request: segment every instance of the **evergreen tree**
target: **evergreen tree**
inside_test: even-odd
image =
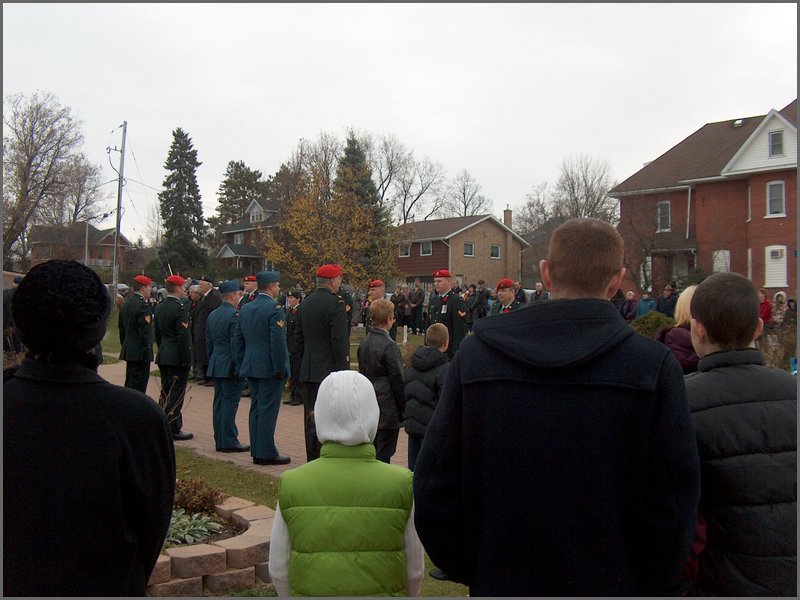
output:
[[[204,223],[200,192],[196,176],[196,168],[202,164],[197,159],[197,153],[188,134],[178,127],[173,133],[173,141],[164,166],[168,173],[163,182],[164,191],[159,192],[160,210],[163,226],[164,250],[173,273],[199,275],[207,267],[207,253],[200,243],[204,237]]]
[[[262,172],[248,168],[243,161],[229,161],[223,180],[219,187],[217,213],[214,217],[208,219],[209,225],[229,225],[241,221],[244,217],[245,212],[253,200],[263,201],[268,195],[270,182],[263,180]]]
[[[352,210],[366,217],[369,223],[369,240],[364,249],[355,259],[363,268],[367,277],[388,277],[395,272],[395,257],[397,253],[397,236],[391,222],[389,211],[382,205],[363,146],[352,131],[348,134],[343,155],[338,162],[336,178],[333,187],[334,198],[349,205]]]

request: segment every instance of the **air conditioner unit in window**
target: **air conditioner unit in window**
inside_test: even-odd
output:
[[[774,249],[770,251],[770,258],[775,259],[783,258],[784,256],[784,250],[782,249]]]

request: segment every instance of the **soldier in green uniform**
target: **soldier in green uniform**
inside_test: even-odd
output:
[[[119,358],[126,361],[126,370],[125,387],[137,390],[146,393],[151,363],[153,359],[153,328],[151,306],[149,302],[152,279],[142,274],[134,278],[133,291],[121,307],[119,313],[118,324],[121,347]]]
[[[174,440],[187,440],[193,438],[193,433],[182,432],[182,409],[191,363],[191,335],[188,308],[181,300],[185,296],[184,279],[179,275],[172,275],[166,279],[167,298],[157,306],[154,317],[154,327],[155,339],[159,349],[155,358],[161,374],[161,389],[158,403],[163,407],[169,421]]]
[[[258,295],[256,275],[247,275],[242,279],[244,292],[237,308],[240,310],[245,304],[254,300]]]
[[[521,306],[516,297],[516,293],[515,282],[508,278],[503,278],[497,284],[496,289],[497,299],[493,304],[491,310],[490,315],[505,314],[517,309]]]
[[[321,444],[317,438],[314,417],[314,408],[320,383],[330,372],[350,369],[348,320],[344,299],[336,295],[342,281],[342,270],[338,264],[324,264],[316,272],[317,289],[303,300],[302,308],[298,313],[298,351],[302,356],[300,371],[300,382],[303,388],[303,396],[305,419],[305,437],[307,457],[308,462],[319,457]]]
[[[448,328],[450,343],[447,352],[448,357],[452,358],[469,330],[466,322],[467,308],[461,296],[453,290],[451,284],[452,276],[448,269],[441,269],[433,272],[434,286],[439,295],[431,296],[429,307],[430,323],[442,323]]]
[[[340,286],[336,294],[344,301],[347,318],[348,330],[348,335],[349,337],[352,327],[352,322],[353,306],[354,304],[352,296],[350,293],[344,286]]]
[[[287,343],[290,359],[290,397],[282,403],[295,406],[304,404],[302,403],[299,379],[302,355],[298,353],[298,315],[302,298],[302,292],[298,290],[291,290],[286,297],[286,327]]]

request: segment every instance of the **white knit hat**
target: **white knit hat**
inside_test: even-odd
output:
[[[314,409],[317,437],[321,443],[329,441],[349,446],[372,442],[376,436],[380,412],[372,382],[357,371],[343,370],[330,373],[321,383]]]

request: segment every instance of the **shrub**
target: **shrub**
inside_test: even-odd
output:
[[[656,311],[651,311],[631,322],[633,329],[639,334],[652,339],[656,339],[660,331],[669,326],[674,326],[675,322],[674,319]]]
[[[213,514],[214,506],[224,500],[227,496],[221,491],[210,486],[201,479],[189,479],[187,480],[177,480],[174,500],[173,505],[176,509],[183,509],[189,514],[200,513]]]
[[[174,545],[181,544],[192,544],[205,539],[213,533],[222,529],[222,525],[216,522],[212,521],[211,517],[197,513],[189,516],[183,508],[176,508],[173,512],[165,543]]]

